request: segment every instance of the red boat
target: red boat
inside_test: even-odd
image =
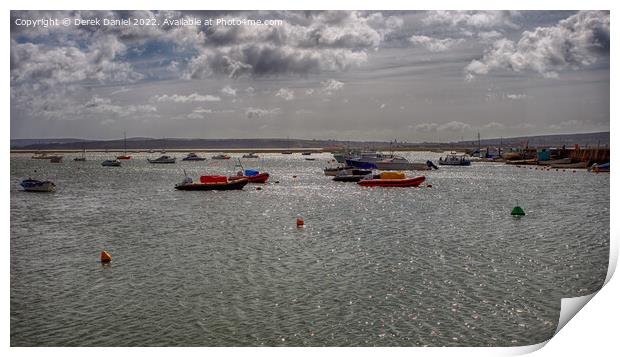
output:
[[[127,160],[131,159],[131,156],[127,155],[119,155],[121,156],[117,156],[116,159],[121,160]]]
[[[237,175],[228,177],[230,180],[247,179],[249,182],[254,183],[264,183],[268,180],[269,176],[269,173],[265,172],[259,173],[257,171],[251,170],[245,170],[245,174],[243,175],[238,175],[242,172],[237,173]]]
[[[425,181],[425,176],[419,176],[411,178],[381,178],[376,176],[370,179],[364,179],[359,181],[357,185],[373,187],[375,186],[382,187],[414,187],[418,186]]]

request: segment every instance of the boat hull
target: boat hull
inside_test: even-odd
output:
[[[335,176],[333,179],[333,181],[340,182],[358,182],[362,180],[366,175],[347,175],[343,176]]]
[[[175,164],[176,162],[176,160],[155,160],[147,159],[149,163],[154,164]]]
[[[425,180],[425,176],[417,176],[417,177],[401,179],[364,179],[359,181],[358,185],[369,187],[415,187],[421,185]]]
[[[562,164],[551,164],[550,166],[551,168],[566,169],[586,169],[588,166],[588,162],[576,162],[578,163]]]
[[[248,179],[240,179],[238,180],[230,181],[226,182],[204,183],[199,183],[179,184],[174,187],[178,190],[189,191],[199,191],[222,190],[241,190],[248,183]]]
[[[56,187],[54,183],[50,181],[27,180],[24,180],[19,184],[23,187],[24,191],[31,192],[56,192]]]
[[[375,169],[376,167],[376,163],[364,161],[361,161],[348,159],[346,160],[345,161],[347,166],[351,166],[356,168],[365,169]]]
[[[200,157],[196,158],[183,158],[182,161],[204,161],[207,159],[205,158]]]

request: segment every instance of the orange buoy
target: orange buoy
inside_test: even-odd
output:
[[[301,217],[297,217],[296,222],[296,224],[298,228],[304,226],[304,221]]]
[[[102,263],[107,263],[111,261],[112,259],[111,255],[106,251],[104,249],[101,253],[100,258]]]

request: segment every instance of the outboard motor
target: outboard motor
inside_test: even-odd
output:
[[[432,168],[434,169],[438,169],[438,168],[432,161],[428,160],[427,159],[426,165],[427,163],[427,166]]]

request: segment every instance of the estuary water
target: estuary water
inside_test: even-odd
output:
[[[425,175],[432,188],[363,188],[353,183],[337,183],[322,174],[331,154],[313,154],[317,161],[306,161],[302,155],[259,154],[262,158],[243,160],[245,167],[268,171],[272,176],[266,185],[249,184],[241,191],[205,192],[176,191],[173,185],[183,179],[183,170],[195,178],[204,172],[233,174],[233,161],[178,162],[170,165],[150,165],[146,159],[157,154],[135,154],[120,167],[102,167],[99,162],[115,154],[90,154],[85,162],[74,162],[69,154],[61,165],[30,158],[31,154],[11,154],[10,211],[10,338],[12,346],[517,346],[538,343],[552,337],[559,319],[560,298],[590,294],[600,288],[606,276],[609,251],[610,174],[564,171],[544,171],[492,163],[474,163],[469,167],[441,167],[436,171],[416,172]],[[20,180],[29,177],[55,181],[57,193],[23,193]],[[404,153],[411,160],[437,160],[441,153]],[[527,214],[520,219],[509,215],[517,201]],[[99,253],[105,249],[114,257],[110,264],[99,263]],[[305,228],[295,227],[296,216],[304,217]]]

